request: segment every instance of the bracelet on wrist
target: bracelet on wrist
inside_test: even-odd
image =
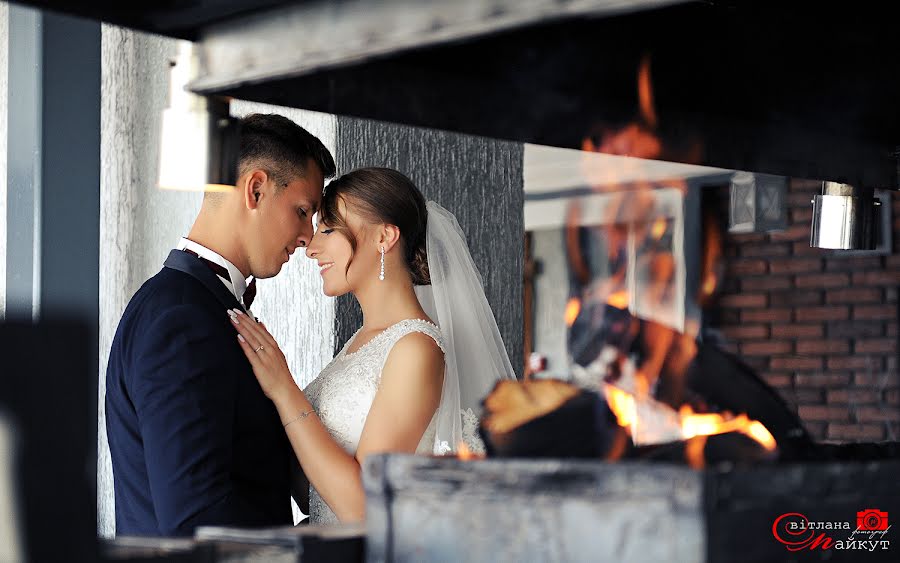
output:
[[[311,409],[311,410],[301,412],[300,414],[286,423],[284,423],[283,427],[286,428],[291,424],[298,421],[306,418],[312,414],[315,414],[315,411]]]

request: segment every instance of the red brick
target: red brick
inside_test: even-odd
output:
[[[793,396],[793,402],[799,405],[820,405],[824,403],[825,390],[816,388],[808,388],[794,388],[787,392]]]
[[[885,402],[890,405],[894,405],[895,406],[900,405],[900,390],[896,389],[891,389],[885,392]]]
[[[771,272],[775,274],[784,273],[808,273],[821,271],[821,260],[814,258],[790,258],[788,259],[778,259],[769,261],[769,268]]]
[[[823,363],[823,358],[815,357],[779,357],[771,359],[771,368],[775,370],[818,370],[822,369]]]
[[[900,285],[900,272],[882,271],[872,271],[868,272],[854,272],[852,278],[853,285]]]
[[[823,326],[818,324],[808,325],[798,325],[792,324],[790,325],[773,325],[771,328],[771,334],[773,338],[814,338],[823,336]]]
[[[740,293],[742,294],[724,295],[719,299],[719,305],[723,307],[744,308],[765,307],[767,304],[767,296],[763,294]]]
[[[856,319],[868,320],[889,319],[894,319],[897,315],[896,307],[890,307],[882,305],[875,305],[871,306],[853,306],[853,318]]]
[[[798,354],[823,354],[827,355],[842,354],[848,353],[850,349],[849,341],[845,340],[801,340],[796,343],[796,350]]]
[[[807,200],[811,200],[814,195],[819,194],[823,183],[820,180],[804,178],[793,178],[789,180],[789,191],[792,193],[798,192],[804,194]]]
[[[898,409],[887,406],[877,407],[861,407],[856,410],[856,418],[861,422],[877,422],[900,421],[900,409]]]
[[[880,337],[884,332],[884,323],[880,322],[864,321],[846,321],[830,323],[827,326],[828,337],[851,337],[855,338],[864,337]]]
[[[767,338],[769,334],[769,330],[767,326],[763,325],[737,325],[724,327],[721,329],[727,338],[735,340],[741,340]]]
[[[741,322],[757,322],[790,321],[792,314],[791,309],[781,308],[768,308],[770,309],[750,310],[741,310]]]
[[[793,343],[789,341],[771,341],[769,342],[750,342],[742,343],[740,349],[742,355],[759,356],[767,356],[790,353],[793,348]]]
[[[900,269],[900,254],[895,254],[890,256],[885,257],[885,263],[886,269],[893,270]]]
[[[807,223],[811,222],[813,214],[811,205],[806,205],[804,206],[791,209],[789,213],[790,221],[793,223],[801,223],[799,222]]]
[[[850,382],[851,378],[849,373],[842,373],[830,372],[828,373],[799,373],[795,375],[795,384],[798,386],[814,386],[824,388],[842,388],[847,386]]]
[[[867,369],[880,371],[882,368],[881,358],[869,356],[846,356],[844,357],[831,357],[827,359],[827,369],[832,370],[858,370]]]
[[[811,196],[819,193],[819,188],[812,188],[812,195],[804,191],[796,193],[788,193],[785,199],[788,205],[791,209],[804,208],[812,209],[811,200],[814,198]]]
[[[790,388],[793,381],[793,377],[790,373],[778,372],[762,372],[759,374],[767,384],[775,388]]]
[[[812,196],[804,190],[804,191],[794,193],[790,193],[784,198],[791,210],[797,209],[804,207],[812,210]],[[812,195],[819,193],[819,188],[812,188]]]
[[[881,257],[877,256],[853,257],[846,257],[839,254],[831,254],[825,261],[825,271],[852,271],[859,272],[867,270],[882,270]]]
[[[881,394],[879,391],[870,389],[833,389],[827,391],[826,400],[829,405],[842,404],[849,404],[853,405],[864,404],[877,404],[881,402]]]
[[[845,273],[832,273],[830,274],[822,274],[800,275],[796,276],[795,281],[795,286],[799,288],[843,288],[849,286],[849,275]]]
[[[827,432],[828,438],[840,440],[855,441],[877,441],[884,438],[884,429],[883,425],[867,424],[829,424]]]
[[[754,257],[769,258],[775,256],[788,256],[792,254],[790,243],[754,243],[752,244],[745,244],[738,246],[739,252],[742,257]]]
[[[744,291],[760,291],[780,289],[790,289],[793,285],[791,278],[787,276],[766,276],[762,277],[745,278],[740,280],[741,288]]]
[[[896,323],[892,323],[887,325],[886,330],[885,332],[886,336],[896,337],[898,334],[898,326]]]
[[[900,375],[896,372],[875,373],[865,372],[858,372],[853,374],[853,382],[854,386],[865,387],[871,387],[879,389],[892,388],[900,386]]]
[[[828,321],[845,320],[849,318],[849,308],[845,306],[826,306],[822,307],[800,307],[795,310],[795,319],[798,321]]]
[[[850,421],[850,409],[846,406],[814,405],[801,405],[798,410],[799,415],[802,420],[821,421]]]
[[[879,303],[882,299],[882,291],[878,288],[846,288],[844,289],[834,289],[825,292],[826,302],[830,304],[835,303],[847,303],[851,304],[866,303]]]
[[[783,231],[770,233],[769,236],[770,240],[775,241],[800,241],[804,240],[808,241],[810,238],[810,233],[811,225],[807,223],[794,225]]]
[[[821,305],[823,300],[821,291],[805,290],[796,290],[794,291],[777,291],[769,293],[769,304],[776,307],[781,306]]]
[[[768,263],[766,260],[758,259],[739,259],[737,260],[729,261],[726,267],[727,273],[737,276],[765,274],[768,270]]]
[[[882,353],[890,353],[896,351],[896,339],[872,339],[870,340],[859,340],[855,342],[854,348],[854,352],[858,354],[873,353],[873,354]]]
[[[823,257],[828,256],[829,250],[815,247],[810,247],[808,241],[803,241],[801,242],[794,242],[792,245],[793,255],[800,257],[809,257],[816,256]]]

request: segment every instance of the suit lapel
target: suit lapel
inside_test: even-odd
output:
[[[197,258],[181,250],[172,250],[165,262],[164,266],[184,273],[196,279],[215,295],[218,300],[228,309],[236,307],[243,309],[242,305],[238,302],[234,295],[228,290],[214,272]]]

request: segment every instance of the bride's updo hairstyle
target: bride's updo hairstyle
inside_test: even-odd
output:
[[[431,284],[427,262],[426,243],[427,212],[425,199],[413,182],[403,174],[393,169],[372,167],[354,170],[332,181],[325,189],[320,210],[320,221],[344,236],[350,243],[354,255],[358,244],[338,208],[338,201],[343,199],[346,206],[371,223],[384,223],[397,226],[401,235],[400,243],[414,285],[427,285]]]

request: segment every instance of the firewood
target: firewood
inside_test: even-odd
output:
[[[532,457],[601,458],[611,446],[614,434],[618,427],[604,397],[562,381],[546,379],[517,382],[500,382],[484,401],[485,413],[479,429],[488,457]]]

